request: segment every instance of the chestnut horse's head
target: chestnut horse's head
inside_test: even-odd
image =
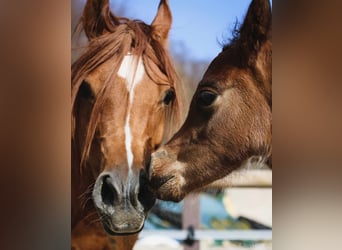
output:
[[[222,178],[249,161],[260,160],[269,161],[271,153],[271,132],[272,58],[271,23],[272,15],[269,0],[253,0],[249,7],[247,14],[238,34],[229,44],[225,45],[222,51],[212,62],[205,73],[193,97],[188,115],[184,124],[168,143],[152,154],[152,158],[149,173],[152,184],[156,190],[160,199],[178,201],[191,191],[205,186],[216,180]]]
[[[151,153],[158,148],[162,141],[167,139],[167,135],[178,116],[179,110],[178,94],[175,71],[165,50],[172,17],[167,1],[161,0],[157,14],[150,26],[142,22],[116,17],[110,10],[109,1],[99,1],[93,0],[86,3],[82,18],[82,24],[89,41],[88,50],[72,65],[72,115],[73,121],[72,156],[73,160],[72,181],[73,192],[72,209],[73,217],[80,217],[81,210],[79,196],[86,194],[90,187],[93,200],[96,209],[107,232],[111,234],[126,234],[135,233],[141,230],[148,210],[153,206],[155,198],[146,183],[147,179],[144,166],[148,165]]]

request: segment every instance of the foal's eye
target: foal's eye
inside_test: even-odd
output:
[[[175,93],[173,89],[169,89],[166,93],[163,99],[163,102],[165,105],[169,105],[175,98]]]
[[[216,100],[217,96],[217,94],[207,90],[204,90],[200,92],[198,96],[198,103],[202,106],[209,106]]]

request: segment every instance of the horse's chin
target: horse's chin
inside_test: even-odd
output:
[[[136,234],[140,232],[143,228],[144,227],[144,223],[142,223],[141,227],[138,229],[134,229],[123,226],[119,227],[115,227],[115,229],[106,222],[102,221],[103,227],[106,232],[107,233],[112,236],[120,236]]]

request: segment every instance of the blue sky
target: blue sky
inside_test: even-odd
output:
[[[206,60],[211,61],[219,52],[221,48],[218,42],[230,38],[236,19],[241,23],[251,0],[169,0],[173,18],[172,29],[170,35],[170,41],[182,41],[187,49],[187,57],[191,57],[198,60]],[[127,16],[134,19],[140,19],[148,24],[151,23],[156,13],[159,2],[159,0],[116,0],[112,2],[112,9],[115,13],[115,3],[127,2]]]

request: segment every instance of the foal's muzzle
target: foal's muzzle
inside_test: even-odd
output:
[[[178,202],[183,199],[186,193],[184,184],[186,184],[184,179],[183,172],[185,168],[181,162],[177,161],[176,154],[170,151],[164,146],[160,148],[151,155],[151,159],[149,169],[149,177],[150,185],[153,189],[158,199],[170,201]]]
[[[143,172],[130,175],[124,180],[117,175],[114,171],[102,172],[95,183],[93,191],[93,200],[102,222],[105,230],[111,235],[124,234],[131,234],[136,233],[142,230],[147,213],[152,207],[155,201],[155,197],[148,187],[145,175]]]

